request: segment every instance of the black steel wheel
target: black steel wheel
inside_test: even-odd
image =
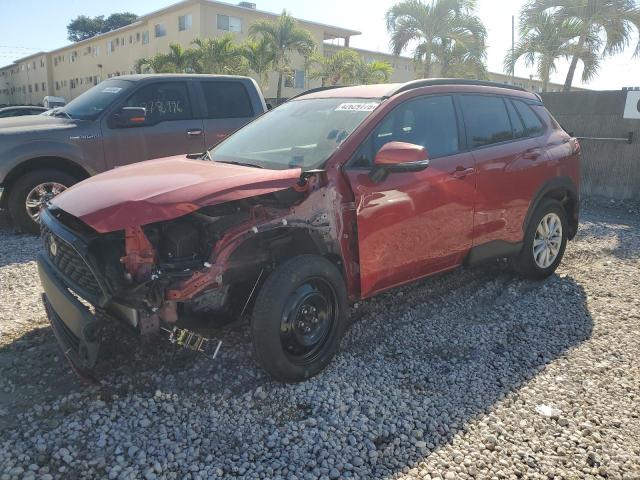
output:
[[[344,280],[336,266],[326,259],[315,255],[303,255],[293,258],[279,266],[266,280],[257,297],[252,317],[252,336],[254,356],[258,364],[274,378],[287,382],[302,381],[320,372],[331,360],[337,351],[347,322],[348,304]]]

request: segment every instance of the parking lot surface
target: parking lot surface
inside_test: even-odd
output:
[[[585,207],[577,239],[569,244],[558,273],[544,282],[523,281],[498,264],[438,276],[355,305],[353,312],[354,324],[344,339],[341,352],[325,372],[303,384],[285,385],[271,381],[251,362],[248,329],[243,323],[208,332],[224,340],[220,355],[215,361],[193,354],[175,353],[167,342],[147,346],[130,337],[108,343],[98,385],[82,386],[62,359],[40,302],[40,288],[34,259],[39,247],[38,238],[14,233],[6,220],[0,220],[0,478],[347,478],[640,478],[640,213],[632,206],[593,205]]]

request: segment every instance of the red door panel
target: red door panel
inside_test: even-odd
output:
[[[461,262],[472,243],[473,215],[476,176],[473,157],[469,152],[431,160],[430,167],[421,172],[408,173],[390,173],[386,179],[379,183],[372,182],[368,175],[368,171],[360,169],[347,171],[347,176],[355,196],[357,219],[361,290],[361,297],[367,297],[384,290],[457,265]]]
[[[477,191],[474,221],[474,245],[479,245],[496,240],[502,240],[514,243],[521,241],[524,233],[522,227],[530,202],[538,188],[550,175],[546,153],[536,138],[522,140],[476,150],[473,153],[476,162],[477,174]]]

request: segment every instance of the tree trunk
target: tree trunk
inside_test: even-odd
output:
[[[577,55],[578,54],[574,54],[572,58],[570,66],[565,82],[563,89],[564,92],[570,92],[577,65],[579,59]],[[580,35],[580,38],[577,47],[578,50],[581,50],[584,46],[586,38],[586,34]]]
[[[430,54],[425,60],[424,73],[424,77],[422,78],[430,78],[431,74],[431,61]]]
[[[281,100],[282,92],[283,72],[279,71],[278,83],[277,88],[277,96],[276,101],[277,99],[277,105],[279,105]]]

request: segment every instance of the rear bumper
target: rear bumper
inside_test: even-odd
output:
[[[39,275],[44,291],[43,302],[55,336],[65,355],[72,365],[79,373],[83,373],[95,366],[99,351],[98,328],[100,323],[93,313],[70,292],[56,273],[55,268],[43,254],[38,254],[37,261]]]

